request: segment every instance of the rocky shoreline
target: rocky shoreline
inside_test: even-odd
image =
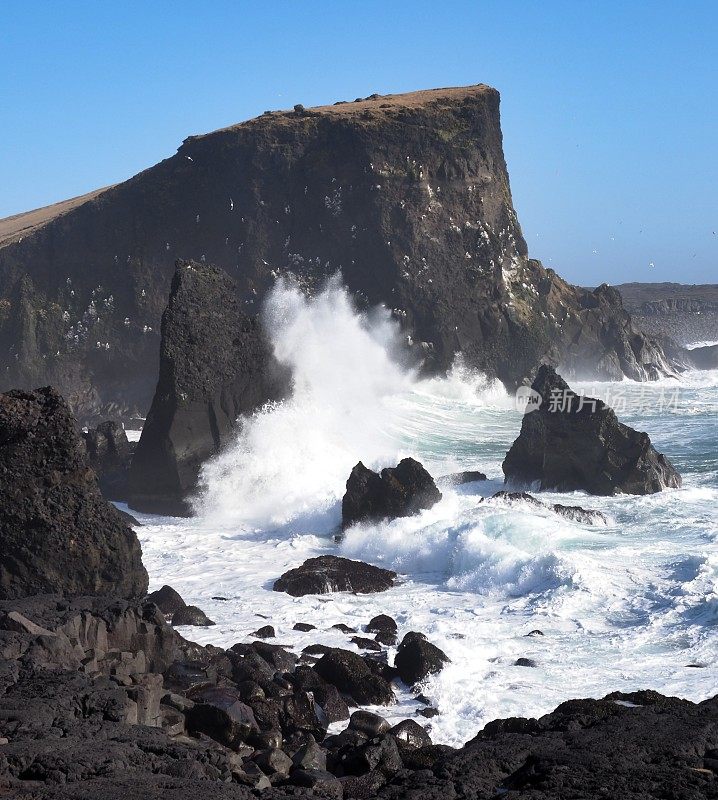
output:
[[[0,394],[0,474],[3,502],[0,512],[3,578],[0,582],[0,796],[75,800],[127,798],[353,798],[606,798],[718,798],[718,696],[697,704],[647,691],[566,702],[540,719],[496,719],[459,749],[431,743],[430,719],[438,713],[421,694],[423,680],[446,667],[449,657],[417,630],[398,637],[397,623],[385,613],[366,621],[362,629],[341,628],[357,651],[313,643],[298,654],[278,642],[271,618],[246,641],[228,647],[200,646],[180,636],[173,624],[210,625],[214,623],[167,585],[149,595],[137,539],[125,520],[102,495],[90,463],[107,476],[105,491],[114,492],[131,450],[117,429],[106,425],[81,437],[67,405],[53,389]],[[609,452],[619,475],[631,474],[631,481],[614,483],[623,491],[653,491],[665,482],[666,462],[649,444],[636,452],[632,471],[616,456],[615,436],[631,441],[636,432],[620,424],[610,409],[600,407],[595,428],[569,409],[544,409],[529,412],[514,447],[547,448],[578,435],[582,452]],[[349,477],[343,505],[345,528],[362,521],[420,513],[442,498],[431,475],[416,461],[408,459],[377,474],[359,463]],[[273,589],[291,594],[384,591],[399,577],[391,571],[330,555],[307,561],[278,578]],[[420,706],[417,715],[392,726],[380,715],[381,707],[393,704],[398,688],[412,690]],[[568,387],[551,367],[541,367],[532,388],[539,396]],[[602,514],[576,506],[553,505],[554,513],[589,524],[603,524]],[[486,502],[544,505],[526,492],[500,491]],[[477,471],[446,477],[448,484],[486,478]],[[295,629],[312,632],[315,622],[297,618]],[[530,659],[518,659],[516,665],[531,667]]]

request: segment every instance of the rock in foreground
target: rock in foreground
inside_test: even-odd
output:
[[[31,392],[14,390],[0,396],[0,569],[0,598],[14,598],[40,593],[56,593],[70,595],[106,593],[127,598],[142,596],[147,591],[148,577],[141,560],[141,548],[136,535],[113,505],[102,497],[68,406],[56,391],[48,387]]]
[[[274,591],[282,591],[296,597],[312,594],[321,594],[344,591],[366,594],[383,591],[392,587],[397,576],[395,572],[361,562],[335,556],[329,555],[309,559],[300,566],[284,573],[275,583],[273,587]]]
[[[346,491],[342,503],[342,523],[344,527],[363,520],[378,520],[409,516],[430,508],[438,502],[442,496],[432,477],[419,462],[411,458],[405,458],[394,468],[384,468],[380,474],[366,468],[361,461],[354,467],[346,485]]]
[[[577,396],[551,366],[542,365],[531,388],[541,396],[540,406],[524,415],[520,434],[511,447],[502,465],[507,483],[524,484],[540,483],[540,489],[565,491],[584,490],[595,495],[612,495],[620,492],[639,495],[654,493],[668,487],[680,487],[681,477],[669,460],[654,449],[648,435],[637,431],[619,422],[613,410],[600,400]]]

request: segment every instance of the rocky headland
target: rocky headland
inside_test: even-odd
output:
[[[372,97],[319,108],[269,112],[248,122],[185,140],[176,154],[125,182],[76,199],[0,221],[0,389],[52,384],[60,389],[82,423],[147,414],[157,382],[161,321],[178,259],[214,264],[234,279],[231,306],[253,316],[278,276],[293,274],[310,293],[339,270],[359,308],[384,303],[402,326],[408,346],[430,371],[443,371],[460,351],[467,363],[515,388],[543,359],[560,367],[567,376],[650,379],[682,365],[680,350],[668,357],[659,343],[635,327],[617,292],[605,286],[592,291],[572,286],[530,256],[513,206],[502,146],[498,92],[486,85]]]

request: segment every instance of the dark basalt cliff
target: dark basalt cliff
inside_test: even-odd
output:
[[[188,138],[174,156],[123,183],[80,198],[0,222],[0,388],[54,383],[63,391],[82,420],[146,410],[156,383],[160,323],[177,257],[212,262],[236,278],[238,303],[254,311],[277,275],[291,271],[310,289],[338,270],[360,304],[386,303],[432,368],[445,369],[460,350],[468,362],[514,386],[543,359],[561,366],[564,374],[645,379],[668,367],[660,347],[634,329],[617,293],[604,288],[593,292],[571,286],[530,258],[512,204],[500,128],[498,91],[482,85],[366,99],[317,109],[276,112],[207,135]]]

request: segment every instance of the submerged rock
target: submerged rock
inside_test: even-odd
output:
[[[590,509],[586,509],[580,506],[568,506],[560,504],[554,504],[552,507],[557,514],[573,521],[585,524],[607,524],[607,517],[600,511]]]
[[[230,440],[239,416],[251,412],[266,402],[281,397],[287,388],[287,374],[276,362],[257,318],[248,316],[239,300],[235,281],[224,271],[205,264],[178,261],[167,307],[163,316],[159,381],[130,469],[130,506],[142,511],[183,515],[190,513],[187,498],[196,488],[200,465]]]
[[[0,396],[0,598],[12,598],[41,593],[56,593],[72,595],[105,593],[126,598],[144,596],[149,578],[141,560],[141,548],[136,535],[113,505],[102,497],[76,429],[75,422],[65,401],[54,389],[49,387],[29,392],[14,390]]]
[[[363,520],[378,520],[409,516],[430,508],[438,502],[442,496],[431,476],[418,461],[411,458],[405,458],[394,468],[384,468],[380,474],[368,469],[361,461],[354,467],[346,485],[346,492],[342,501],[342,523],[344,527]]]
[[[552,367],[541,365],[531,388],[541,399],[540,407],[524,415],[520,434],[511,447],[502,465],[506,482],[522,484],[538,483],[541,489],[565,491],[583,490],[596,495],[610,495],[620,492],[632,494],[647,494],[682,485],[680,476],[669,460],[653,448],[648,434],[639,432],[619,422],[613,410],[599,399],[577,397]]]
[[[474,470],[469,470],[445,475],[437,479],[437,484],[447,486],[457,486],[469,483],[486,481],[487,477],[485,473]]]
[[[334,556],[329,555],[309,559],[300,566],[286,572],[274,583],[273,590],[285,592],[295,597],[311,594],[321,594],[333,592],[348,591],[363,594],[383,591],[392,587],[396,578],[395,572],[361,562]]]

